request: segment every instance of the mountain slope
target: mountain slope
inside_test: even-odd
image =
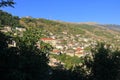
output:
[[[109,27],[112,27],[108,25],[106,26],[107,25],[94,24],[90,25],[92,24],[84,24],[72,23],[62,22],[50,20],[44,19],[38,18],[40,19],[32,18],[21,18],[20,21],[21,25],[25,26],[27,28],[34,27],[32,28],[38,27],[43,29],[43,33],[47,35],[46,37],[50,37],[50,33],[51,33],[57,37],[58,38],[62,38],[65,34],[62,33],[66,32],[67,34],[67,35],[71,37],[72,36],[77,39],[79,37],[84,38],[88,38],[98,41],[102,41],[110,43],[114,43],[115,45],[119,45],[120,33],[120,32],[115,30],[116,29],[112,29],[115,27],[111,28]]]
[[[116,31],[120,31],[120,25],[112,24],[107,24],[105,25],[100,25],[102,26]]]

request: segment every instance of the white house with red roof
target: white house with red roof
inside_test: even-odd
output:
[[[57,49],[53,49],[52,53],[57,54],[57,55],[61,54],[61,51]]]
[[[78,54],[82,54],[84,50],[82,49],[84,48],[80,48],[80,47],[76,49],[75,53]]]
[[[79,57],[84,55],[84,49],[80,47],[78,47],[77,49],[76,47],[75,54],[76,56],[80,56]]]
[[[55,44],[56,46],[57,40],[56,39],[50,38],[41,38],[40,40],[46,43],[48,43],[54,46]]]

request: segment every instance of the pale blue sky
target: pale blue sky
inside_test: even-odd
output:
[[[22,17],[27,16],[31,16],[37,18],[43,18],[55,20],[58,20],[70,22],[95,22],[109,24],[120,24],[120,0],[14,0],[16,3],[15,8],[9,8],[11,7],[6,8],[2,8],[2,10],[4,10],[8,12],[13,14],[14,15]]]

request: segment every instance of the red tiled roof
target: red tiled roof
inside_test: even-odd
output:
[[[60,50],[54,49],[53,48],[53,52],[60,52]]]
[[[84,49],[78,48],[77,47],[76,51],[79,51]]]

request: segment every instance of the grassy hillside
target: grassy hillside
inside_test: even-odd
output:
[[[37,27],[42,28],[45,32],[46,33],[50,33],[50,32],[54,34],[55,35],[61,35],[63,31],[64,32],[67,32],[68,35],[71,35],[72,33],[73,36],[78,35],[80,35],[80,37],[88,38],[92,38],[92,39],[104,41],[118,43],[115,41],[119,41],[120,36],[119,32],[120,33],[119,31],[116,31],[110,28],[106,27],[102,25],[92,24],[94,25],[89,24],[91,25],[87,24],[82,24],[72,23],[62,22],[50,20],[44,19],[38,18],[40,19],[32,18],[21,18],[20,21],[21,24],[27,28],[32,27]]]

